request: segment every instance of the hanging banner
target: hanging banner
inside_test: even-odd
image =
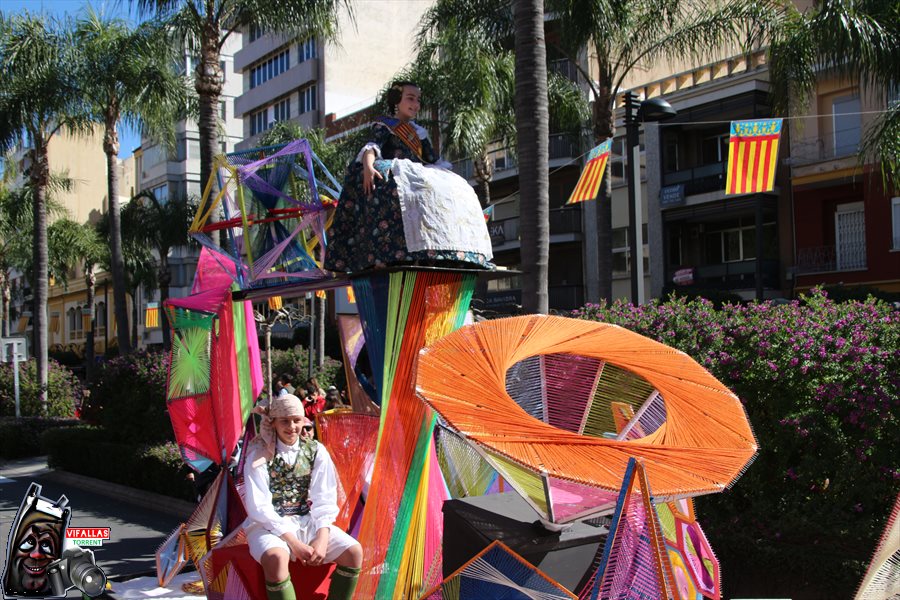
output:
[[[742,194],[772,191],[774,187],[774,177],[777,164],[778,148],[783,119],[762,119],[764,120],[732,121],[730,134],[726,184],[726,195]]]
[[[589,152],[587,161],[580,177],[566,205],[568,205],[594,199],[598,192],[610,153],[612,137]]]

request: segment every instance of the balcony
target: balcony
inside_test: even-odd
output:
[[[695,268],[694,280],[691,287],[699,289],[720,290],[730,290],[753,289],[756,285],[756,260],[733,262],[699,266]],[[765,258],[762,262],[762,271],[763,287],[770,288],[779,288],[779,261]],[[671,282],[674,275],[674,269],[670,267],[667,271],[666,279],[669,289],[673,288]]]
[[[818,137],[809,137],[793,141],[791,145],[791,154],[790,161],[793,166],[800,166],[855,156],[860,151],[860,128],[854,128],[831,133]]]
[[[549,160],[568,159],[579,155],[579,147],[569,134],[552,134],[549,138]],[[511,148],[501,148],[488,152],[488,158],[494,166],[494,177],[503,172],[517,168],[517,161],[514,152]],[[474,166],[471,158],[453,161],[453,171],[467,180],[471,180],[474,176]]]
[[[700,194],[724,190],[726,182],[726,161],[663,174],[663,186],[682,184],[685,186],[684,192],[685,196]]]
[[[549,217],[551,244],[555,241],[552,236],[568,234],[581,234],[582,228],[582,211],[577,207],[565,207],[549,210]],[[488,228],[492,244],[496,248],[512,242],[518,245],[519,237],[519,216],[488,222]],[[512,248],[503,248],[500,250],[512,249]]]
[[[822,246],[798,248],[797,255],[796,274],[801,275],[819,273],[849,271],[863,270],[867,268],[866,250],[865,242],[851,244],[845,244],[840,247],[834,246]]]

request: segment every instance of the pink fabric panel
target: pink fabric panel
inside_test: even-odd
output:
[[[579,432],[588,404],[593,395],[601,362],[599,359],[568,354],[552,354],[543,356],[547,404],[547,420],[549,424],[558,428],[577,433]]]
[[[253,313],[252,303],[248,301],[243,302],[245,315],[247,341],[249,353],[251,381],[253,401],[256,401],[263,388],[263,378],[258,335],[256,329],[256,324]]]

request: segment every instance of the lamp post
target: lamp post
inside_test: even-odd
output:
[[[628,166],[627,176],[629,208],[629,220],[631,231],[629,238],[629,251],[631,259],[631,301],[637,306],[645,301],[644,286],[642,222],[642,213],[640,187],[640,163],[639,126],[641,122],[650,122],[661,121],[675,116],[677,112],[670,104],[661,98],[652,98],[637,104],[637,95],[628,91],[625,95],[625,119]]]

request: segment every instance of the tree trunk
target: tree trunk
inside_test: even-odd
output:
[[[86,336],[85,355],[85,378],[87,382],[92,382],[95,357],[94,348],[95,330],[97,319],[96,311],[94,306],[95,302],[95,292],[96,278],[93,272],[93,265],[86,265],[85,281],[86,287],[86,305],[91,309],[91,316],[90,325]]]
[[[33,145],[30,177],[34,192],[33,215],[34,230],[33,239],[34,272],[32,316],[33,332],[33,352],[36,362],[39,390],[39,397],[42,415],[47,415],[48,401],[48,337],[47,306],[49,291],[48,272],[49,262],[47,229],[48,223],[46,205],[46,197],[49,174],[47,146],[42,132],[32,132]]]
[[[112,268],[114,310],[119,354],[124,356],[130,353],[132,349],[129,334],[126,293],[125,264],[122,246],[121,220],[118,196],[118,176],[116,159],[119,151],[119,141],[116,128],[117,116],[117,111],[112,111],[107,117],[105,126],[104,145],[104,150],[107,160],[107,168],[110,260]]]
[[[603,181],[599,189],[597,199],[598,262],[599,276],[598,280],[600,298],[612,303],[612,200],[611,167],[607,166]],[[593,106],[593,119],[595,144],[599,144],[613,136],[615,132],[614,115],[612,108],[612,92],[609,82],[611,78],[602,64],[600,66],[601,79],[598,86],[598,93]]]
[[[159,311],[163,314],[165,303],[169,297],[169,289],[171,281],[171,275],[167,259],[168,252],[167,248],[160,248],[160,265],[158,275],[158,279],[160,296]],[[171,346],[171,332],[168,321],[165,315],[160,315],[160,325],[162,329],[162,335],[163,347],[166,353],[170,352]]]
[[[220,30],[210,14],[201,33],[200,48],[200,62],[195,73],[195,87],[199,100],[199,119],[198,124],[200,148],[200,177],[201,193],[206,187],[213,172],[213,157],[219,153],[217,121],[219,100],[223,87],[223,76],[219,63],[220,57],[218,47]],[[214,180],[208,198],[208,203],[212,203],[217,194],[218,186]],[[225,242],[224,232],[214,232],[211,237],[215,240],[218,236],[219,245],[223,246]],[[210,216],[208,224],[218,222],[218,208]],[[201,211],[208,210],[209,204],[200,207]]]
[[[490,195],[490,184],[493,174],[493,166],[486,148],[480,156],[473,160],[474,172],[476,179],[482,187],[483,192],[483,196],[482,200],[484,208],[489,207],[491,198]]]
[[[521,243],[521,260],[523,273],[522,298],[524,312],[546,314],[548,310],[549,214],[549,179],[548,175],[549,129],[543,0],[515,0],[513,4],[515,26],[516,124],[518,135]]]

